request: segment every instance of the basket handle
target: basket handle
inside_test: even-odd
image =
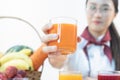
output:
[[[36,33],[38,36],[41,42],[41,37],[39,33],[35,27],[29,22],[21,18],[12,16],[0,16],[0,19],[6,19],[6,18],[10,19],[14,19],[27,23],[32,29],[33,27],[33,29]]]

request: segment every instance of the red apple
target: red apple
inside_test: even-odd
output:
[[[13,78],[17,73],[17,68],[13,66],[10,66],[6,68],[5,73],[6,74],[8,78]]]
[[[0,80],[8,80],[6,74],[5,73],[1,73],[0,71]]]

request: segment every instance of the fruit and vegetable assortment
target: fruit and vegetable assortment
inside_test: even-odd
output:
[[[47,54],[42,52],[41,49],[44,46],[39,47],[37,50],[33,51],[33,49],[27,46],[23,45],[16,45],[14,46],[13,46],[6,51],[2,57],[0,57],[0,80],[8,80],[8,78],[11,80],[13,80],[15,78],[22,78],[26,76],[26,71],[37,71],[39,67],[43,64],[44,60],[47,58]],[[12,79],[10,79],[11,77]]]
[[[1,63],[0,70],[1,72],[5,71],[5,69],[9,66],[14,66],[18,68],[18,69],[27,70],[33,70],[33,65],[31,59],[26,55],[21,53],[19,54],[15,52],[13,53],[7,54],[0,58],[0,65]]]

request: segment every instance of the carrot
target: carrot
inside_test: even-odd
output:
[[[33,52],[33,53],[30,57],[33,63],[34,70],[38,70],[38,68],[42,65],[44,61],[47,57],[48,56],[47,53],[42,52],[42,47],[46,45],[44,44],[42,44],[37,50]]]

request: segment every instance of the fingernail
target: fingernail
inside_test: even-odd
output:
[[[53,51],[56,51],[57,49],[57,47],[55,46],[51,46],[49,49]]]
[[[57,47],[55,46],[46,46],[48,47],[43,47],[43,52],[48,53],[49,52],[53,52],[57,50]]]
[[[52,39],[57,39],[58,37],[58,35],[56,34],[52,34]]]

